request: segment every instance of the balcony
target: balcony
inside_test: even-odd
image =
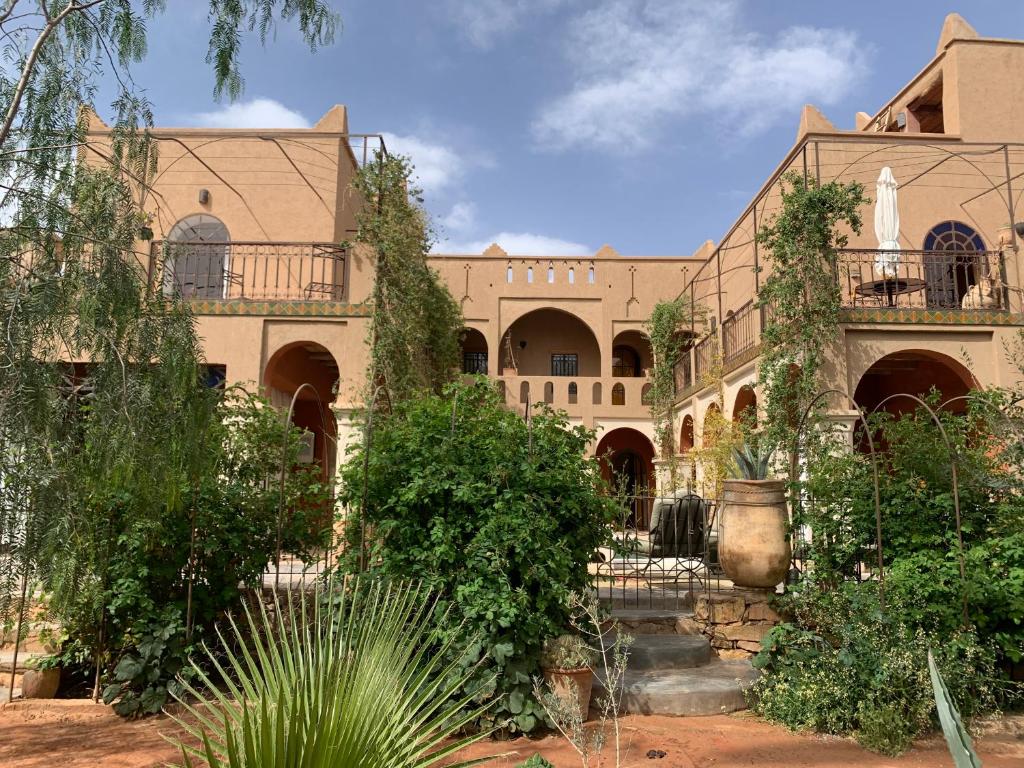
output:
[[[166,295],[175,294],[187,300],[212,301],[275,301],[342,302],[347,300],[346,270],[346,252],[336,244],[322,243],[247,242],[184,242],[156,241],[152,244],[149,267],[151,279],[160,281]]]
[[[1000,311],[1007,307],[1002,255],[999,251],[882,251],[867,249],[846,249],[839,252],[837,268],[841,291],[841,305],[844,309]]]
[[[587,414],[608,417],[646,417],[650,414],[647,396],[651,386],[650,382],[644,377],[609,378],[586,376],[503,375],[498,377],[499,386],[504,389],[506,403],[512,406],[522,406],[528,403],[545,402],[557,410],[564,410],[571,416],[578,417]]]

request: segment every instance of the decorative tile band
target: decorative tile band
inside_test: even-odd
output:
[[[840,322],[875,323],[976,325],[989,325],[1012,326],[1024,325],[1024,314],[997,311],[948,309],[944,310],[881,308],[861,309],[841,309]]]
[[[193,300],[188,303],[193,313],[197,315],[278,316],[301,317],[370,317],[373,307],[367,303],[353,303],[322,301],[256,301],[234,300],[225,301],[209,300]]]

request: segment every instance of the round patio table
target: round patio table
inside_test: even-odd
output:
[[[888,278],[866,282],[856,286],[855,291],[860,296],[880,298],[885,296],[888,306],[895,306],[895,296],[912,293],[925,289],[927,285],[926,281],[921,278],[907,278]]]

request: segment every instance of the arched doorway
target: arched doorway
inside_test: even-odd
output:
[[[692,415],[688,414],[683,418],[680,437],[679,452],[685,454],[691,451],[694,446],[694,421]]]
[[[982,256],[986,248],[984,241],[972,227],[957,221],[945,221],[932,228],[927,234],[923,245],[926,253],[924,266],[927,307],[960,308],[969,289],[981,281],[993,277],[987,273],[988,265]]]
[[[230,237],[227,227],[217,218],[208,214],[195,214],[178,221],[167,234],[167,248],[164,270],[164,289],[166,294],[177,294],[183,298],[216,299],[226,298],[227,283],[230,277],[229,250]]]
[[[855,390],[854,399],[867,413],[872,412],[890,396],[903,393],[924,397],[933,388],[940,392],[942,401],[962,396],[977,388],[978,384],[966,366],[949,356],[929,350],[906,350],[885,355],[870,366],[861,377]],[[916,410],[917,404],[909,398],[895,398],[884,403],[881,409],[896,416]],[[948,410],[955,413],[962,413],[966,408],[966,401],[960,400],[949,405]]]
[[[744,385],[737,393],[733,411],[733,421],[743,425],[748,428],[753,429],[757,427],[758,416],[757,411],[757,399],[753,387],[749,385]]]
[[[460,343],[462,355],[462,373],[467,374],[473,374],[488,375],[488,347],[484,335],[478,330],[471,328],[464,328],[460,335]]]
[[[644,371],[653,368],[653,356],[649,339],[644,333],[634,330],[620,332],[614,338],[612,344],[612,375],[616,377],[639,377],[644,375]]]
[[[654,446],[644,434],[632,428],[622,427],[611,430],[602,437],[594,454],[599,458],[603,477],[616,491],[626,497],[629,511],[626,526],[646,529],[649,521],[652,497],[655,491]]]
[[[552,308],[545,308],[529,312],[513,322],[502,338],[501,351],[502,369],[513,368],[519,376],[551,376],[600,377],[600,351],[596,337],[588,325],[582,320],[569,312]]]
[[[335,390],[339,377],[338,365],[332,354],[323,346],[314,342],[304,341],[286,345],[273,354],[266,365],[263,379],[265,392],[273,406],[286,410],[297,393],[292,422],[304,431],[309,445],[305,458],[320,465],[322,478],[327,481],[335,472],[337,423],[331,408],[335,398]]]

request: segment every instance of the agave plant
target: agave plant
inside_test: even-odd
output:
[[[759,441],[751,441],[740,446],[733,448],[733,474],[738,478],[749,480],[767,480],[768,471],[774,451],[770,446],[764,445]]]
[[[363,579],[325,586],[275,605],[271,614],[261,602],[259,612],[246,608],[244,630],[233,621],[218,653],[206,651],[207,658],[192,664],[195,676],[178,698],[187,714],[173,718],[192,738],[192,744],[180,743],[184,765],[190,768],[196,758],[211,768],[360,767],[425,768],[449,760],[454,753],[488,734],[478,733],[459,738],[458,734],[488,707],[472,707],[466,698],[455,698],[467,674],[458,663],[443,664],[450,647],[432,648],[426,639],[435,602],[416,585]],[[484,761],[480,759],[443,764],[462,767]]]

